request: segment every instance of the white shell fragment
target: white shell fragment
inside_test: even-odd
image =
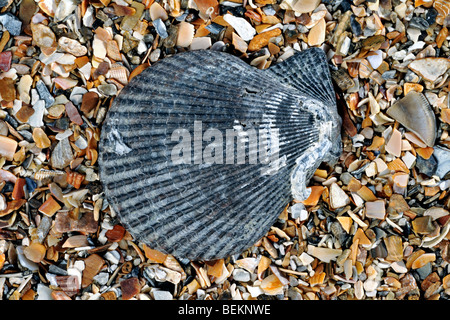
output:
[[[245,41],[250,41],[255,36],[256,32],[255,28],[247,21],[245,19],[238,17],[234,17],[233,15],[229,14],[224,14],[223,19],[231,25],[239,36]]]
[[[426,81],[434,82],[450,68],[450,60],[446,58],[428,57],[427,58],[417,59],[411,62],[408,66],[409,68],[423,77]]]
[[[307,250],[308,254],[317,258],[321,261],[328,263],[333,260],[334,260],[342,253],[342,249],[334,249],[323,247],[319,247],[311,245],[308,245]]]

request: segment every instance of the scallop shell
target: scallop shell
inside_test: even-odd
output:
[[[123,224],[136,240],[144,242],[150,247],[177,257],[193,260],[211,260],[242,252],[252,245],[266,233],[289,202],[295,198],[301,200],[308,198],[306,183],[323,160],[331,163],[337,160],[341,150],[340,131],[341,120],[337,113],[335,96],[325,54],[321,49],[316,48],[301,52],[266,70],[260,70],[227,53],[208,50],[189,51],[166,58],[134,77],[113,102],[104,124],[99,145],[100,179],[103,183],[105,196]]]

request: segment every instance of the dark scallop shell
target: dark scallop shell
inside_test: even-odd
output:
[[[337,114],[335,96],[324,51],[316,48],[301,52],[267,70],[258,70],[230,54],[208,50],[185,52],[166,58],[145,70],[125,87],[112,104],[102,129],[99,151],[100,178],[104,186],[105,196],[127,230],[138,240],[157,250],[192,260],[211,260],[242,252],[262,237],[293,198],[302,199],[308,197],[305,184],[322,161],[336,161],[340,151],[340,119]],[[182,155],[182,161],[173,155]]]

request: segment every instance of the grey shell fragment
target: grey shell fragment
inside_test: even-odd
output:
[[[1,25],[13,36],[17,36],[20,34],[22,26],[22,21],[18,18],[12,14],[8,12],[0,14],[0,25]]]
[[[293,197],[307,198],[306,184],[321,161],[335,162],[340,152],[340,119],[337,114],[335,98],[327,63],[323,50],[313,49],[300,53],[268,70],[259,70],[229,54],[213,51],[192,51],[178,54],[160,61],[131,80],[115,100],[109,111],[103,127],[99,147],[100,178],[104,186],[105,195],[126,228],[139,241],[143,241],[152,248],[183,258],[194,260],[210,260],[241,252],[252,245],[264,235]],[[174,161],[174,152],[186,138],[188,148],[182,149],[183,161]],[[265,140],[262,133],[270,133]],[[226,132],[233,134],[227,140]]]

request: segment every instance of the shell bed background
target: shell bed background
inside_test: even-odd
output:
[[[0,0],[0,294],[1,299],[21,300],[40,299],[157,299],[207,299],[380,300],[449,299],[449,264],[450,112],[448,95],[450,62],[448,35],[450,4],[447,0],[365,1],[335,0],[254,0],[250,1],[184,0],[163,1],[89,0]],[[225,51],[255,69],[267,72],[296,53],[315,46],[325,52],[335,88],[338,110],[342,120],[342,152],[335,165],[322,164],[307,184],[311,195],[304,201],[293,200],[252,247],[228,257],[211,261],[192,261],[163,253],[147,246],[127,232],[108,202],[99,179],[99,142],[106,114],[121,90],[146,68],[156,67],[158,61],[190,51],[203,50]],[[265,87],[262,80],[256,87]]]

